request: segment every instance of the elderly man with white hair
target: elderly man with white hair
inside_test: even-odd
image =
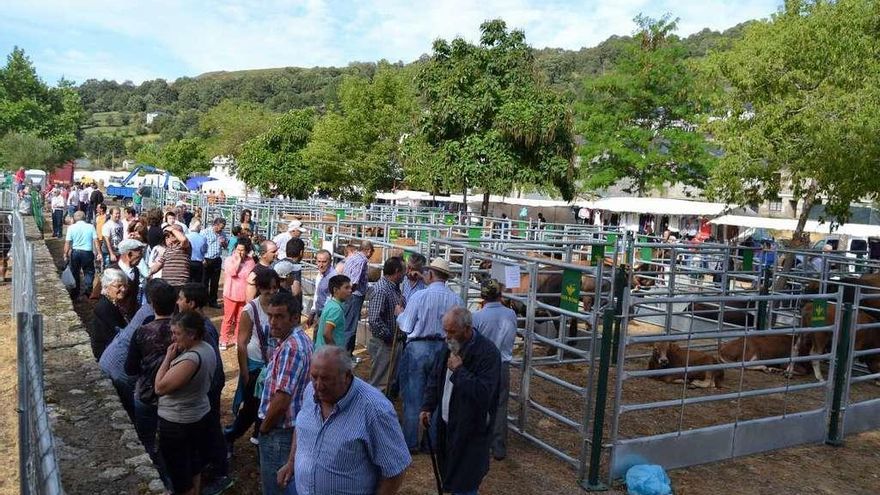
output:
[[[326,346],[313,353],[310,370],[311,383],[306,386],[302,406],[296,418],[296,427],[293,433],[293,443],[287,463],[278,472],[278,483],[283,486],[293,482],[299,495],[346,494],[370,493],[392,495],[399,491],[406,470],[411,462],[394,407],[380,391],[352,374],[353,364],[346,349],[335,346]]]

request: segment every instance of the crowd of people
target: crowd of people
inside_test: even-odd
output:
[[[398,493],[413,456],[436,451],[443,490],[461,494],[476,493],[493,457],[499,461],[507,456],[506,427],[509,369],[517,323],[515,312],[501,304],[502,285],[491,279],[482,285],[483,308],[472,314],[447,284],[451,274],[448,261],[411,254],[406,261],[392,256],[381,265],[381,279],[369,283],[367,275],[374,249],[369,240],[345,247],[346,257],[336,264],[331,251],[310,249],[301,220],[290,220],[285,231],[271,239],[261,237],[249,211],[245,210],[229,234],[224,218],[209,219],[180,202],[163,210],[108,207],[102,202],[63,210],[64,254],[76,281],[70,289],[72,298],[97,300],[90,332],[93,355],[110,380],[169,493],[218,494],[234,484],[229,465],[237,461],[236,448],[258,448],[258,464],[242,467],[258,471],[263,493],[335,494]],[[221,394],[225,384],[224,368],[239,370],[230,424],[222,424]],[[356,336],[364,308],[370,336],[366,344],[371,369],[357,370]],[[219,330],[205,314],[206,308],[223,308]],[[315,268],[312,280],[303,280],[303,258],[308,255]],[[399,419],[392,401],[403,404]]]

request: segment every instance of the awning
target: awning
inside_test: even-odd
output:
[[[725,215],[709,221],[713,224],[724,225],[730,225],[748,228],[759,228],[782,231],[795,231],[797,224],[797,220],[793,219],[772,218],[735,215]],[[808,220],[803,231],[812,233],[848,235],[858,237],[880,237],[880,225],[858,224],[842,224],[834,230],[831,222],[821,223],[815,220]]]
[[[578,201],[576,205],[594,209],[616,212],[637,213],[645,214],[668,215],[716,216],[731,208],[727,204],[663,198],[619,197],[608,197],[589,202]]]
[[[200,185],[203,183],[211,181],[218,180],[212,177],[204,176],[196,176],[187,180],[186,183],[187,188],[192,191],[198,190]]]

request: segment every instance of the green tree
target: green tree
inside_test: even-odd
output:
[[[161,146],[155,143],[150,143],[135,147],[135,158],[137,162],[152,165],[179,177],[184,178],[195,172],[202,172],[210,169],[210,163],[201,140],[194,138],[189,138],[167,142]]]
[[[302,152],[309,141],[315,119],[314,110],[293,110],[280,117],[268,131],[255,138],[248,141],[243,145],[241,154],[236,160],[236,175],[249,186],[257,189],[264,195],[275,195],[280,194],[302,199],[306,198],[315,189],[317,173],[303,161]]]
[[[77,145],[80,127],[84,121],[85,117],[80,98],[70,82],[62,79],[55,88],[48,88],[38,77],[34,67],[30,60],[21,49],[16,47],[8,57],[6,65],[0,69],[0,137],[12,132],[22,134],[31,134],[51,143],[57,162],[75,157],[78,152]],[[54,163],[45,165],[50,168]]]
[[[196,138],[184,138],[186,139],[176,140],[166,143],[162,148],[159,157],[160,159],[159,166],[174,175],[184,178],[195,172],[200,172],[207,171],[210,167],[210,163],[201,140]]]
[[[450,43],[443,40],[434,41],[432,56],[422,67],[418,77],[418,88],[427,106],[422,116],[421,129],[427,148],[410,162],[438,166],[446,190],[463,190],[466,196],[468,187],[478,187],[484,192],[482,212],[487,212],[489,193],[505,194],[518,185],[555,186],[567,200],[572,197],[573,150],[572,117],[561,97],[550,89],[538,74],[532,48],[526,44],[523,32],[516,30],[508,31],[502,19],[482,23],[480,45],[473,45],[458,37]],[[432,173],[416,173],[417,177],[431,177]]]
[[[371,80],[360,76],[346,76],[340,85],[338,110],[327,112],[315,125],[310,141],[303,154],[304,159],[317,174],[317,185],[323,190],[337,196],[369,201],[377,190],[390,189],[402,178],[400,159],[401,138],[408,132],[412,132],[418,109],[415,92],[409,72],[381,62],[380,67]]]
[[[200,132],[206,136],[206,145],[209,152],[213,155],[239,156],[245,142],[264,133],[271,127],[277,116],[258,104],[231,100],[224,100],[201,116],[199,123]]]
[[[712,161],[703,133],[696,132],[695,125],[703,110],[703,105],[697,96],[695,73],[687,63],[683,44],[673,34],[677,22],[668,16],[655,20],[640,15],[635,18],[639,30],[610,72],[584,82],[584,98],[577,104],[578,130],[586,140],[579,150],[582,161],[580,172],[584,189],[593,190],[621,184],[625,191],[641,195],[651,190],[678,183],[697,188],[704,187]]]
[[[48,141],[31,134],[20,134],[12,131],[0,138],[0,167],[10,170],[16,170],[20,167],[27,169],[37,169],[50,170],[52,164],[56,163],[57,157],[52,144]]]
[[[840,222],[848,219],[850,203],[863,199],[877,199],[880,192],[880,90],[879,2],[872,0],[813,1],[788,0],[781,11],[768,20],[752,23],[745,30],[744,37],[728,51],[711,56],[707,74],[718,83],[718,108],[725,117],[714,122],[712,132],[725,152],[713,174],[708,192],[712,197],[738,204],[760,203],[777,197],[787,187],[803,202],[794,237],[799,240],[812,206],[820,204]]]

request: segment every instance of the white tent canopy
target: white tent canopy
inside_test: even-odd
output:
[[[579,201],[576,205],[588,208],[615,212],[666,215],[718,216],[730,208],[727,204],[663,198],[617,197],[609,197],[587,202]]]
[[[795,231],[798,221],[794,219],[788,219],[744,216],[736,215],[725,215],[709,221],[711,223],[721,225],[730,225],[748,228],[758,228],[783,231]],[[825,234],[833,233],[861,237],[880,237],[880,225],[858,224],[843,224],[834,230],[832,223],[820,223],[815,220],[808,220],[805,226],[805,232]]]

